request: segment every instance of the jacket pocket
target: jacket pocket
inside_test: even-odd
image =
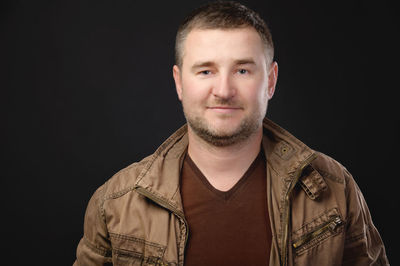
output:
[[[292,246],[298,256],[307,250],[318,245],[330,237],[338,234],[343,231],[343,227],[345,223],[341,217],[337,209],[334,208],[322,214],[303,226],[303,227],[295,231],[292,236]]]
[[[118,266],[119,265],[169,265],[164,263],[162,259],[165,251],[165,246],[151,242],[135,237],[110,233],[110,237],[112,245],[113,264]]]

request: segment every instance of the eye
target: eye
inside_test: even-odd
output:
[[[203,75],[207,75],[211,74],[211,71],[209,70],[203,70],[205,71],[200,71],[199,74]]]
[[[238,72],[240,74],[246,74],[249,72],[245,69],[239,69]]]

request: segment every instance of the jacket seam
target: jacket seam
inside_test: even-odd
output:
[[[327,178],[337,183],[344,184],[344,180],[343,178],[339,178],[335,176],[330,173],[320,169],[316,169],[318,173],[319,171],[323,177],[326,178]]]
[[[305,223],[300,227],[298,229],[294,229],[293,232],[295,232],[295,233],[305,228],[309,225],[313,223],[318,219],[326,215],[327,215],[334,210],[336,211],[339,216],[339,212],[337,207],[333,207],[333,208],[327,210],[319,215],[315,217],[310,221]]]
[[[130,192],[135,190],[136,185],[133,185],[129,186],[129,187],[118,191],[110,194],[106,196],[104,196],[104,200],[115,199],[121,197],[126,194]]]
[[[183,126],[176,132],[177,134],[178,135],[173,135],[171,136],[161,144],[161,146],[154,152],[149,160],[149,162],[145,165],[143,169],[140,173],[136,182],[137,185],[144,177],[153,164],[156,158],[161,155],[162,152],[169,146],[171,142],[175,141],[180,138],[181,138],[183,134],[182,135],[181,131],[184,130],[185,126]]]
[[[102,193],[101,198],[101,200],[99,208],[101,216],[101,218],[102,218],[105,225],[107,224],[106,218],[105,216],[105,212],[104,205],[106,198],[105,196],[107,187],[108,187],[109,181],[107,181],[104,185],[104,186],[101,192]]]
[[[346,243],[352,243],[358,240],[367,238],[366,233],[364,230],[363,232],[356,234],[352,234],[349,236],[345,238]],[[371,229],[371,228],[370,224],[366,223],[365,222],[366,230],[366,231],[370,231]]]
[[[356,235],[352,235],[350,236],[345,238],[346,245],[347,244],[352,243],[359,240],[364,238],[365,236],[365,234],[364,233],[360,233]]]
[[[139,238],[125,235],[119,234],[114,233],[110,232],[110,237],[113,238],[125,240],[129,240],[130,241],[142,243],[146,245],[154,247],[159,248],[165,249],[165,246],[152,242],[144,240],[144,239]]]
[[[119,257],[126,257],[129,259],[133,258],[138,259],[143,263],[145,263],[145,265],[154,265],[158,261],[162,259],[161,257],[157,256],[149,255],[151,256],[145,256],[143,253],[135,251],[122,249],[118,248],[116,248],[113,250],[115,254],[119,255]]]
[[[172,196],[171,200],[171,202],[173,198],[174,199],[176,195],[177,195],[180,188],[179,186],[178,186]]]
[[[277,170],[276,171],[272,165],[271,161],[267,158],[266,157],[267,165],[275,172],[276,176],[277,174],[280,178],[281,176]]]
[[[313,239],[308,243],[307,242],[304,246],[300,247],[297,249],[295,251],[298,256],[315,247],[320,245],[332,237],[334,237],[338,235],[343,231],[341,230],[340,230],[336,232],[328,231],[325,232]]]
[[[178,206],[172,201],[166,198],[157,192],[153,190],[150,192],[159,199],[161,199],[163,201],[167,202],[168,204],[169,205],[175,209],[175,211],[176,211],[183,214],[182,211],[178,210],[180,209],[179,206]],[[165,208],[164,206],[163,208]],[[178,188],[179,190],[179,187]]]
[[[97,247],[95,244],[91,243],[84,235],[83,239],[86,246],[94,252],[102,256],[107,258],[111,258],[111,250],[100,247]]]

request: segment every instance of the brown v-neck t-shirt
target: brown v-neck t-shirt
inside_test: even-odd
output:
[[[187,154],[184,160],[181,176],[181,192],[185,216],[189,226],[189,237],[185,251],[185,266],[197,265],[269,265],[269,261],[272,237],[267,206],[266,187],[266,164],[264,156],[261,152],[240,180],[229,190],[225,192],[218,190],[212,186]]]

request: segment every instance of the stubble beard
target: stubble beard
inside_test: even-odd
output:
[[[227,132],[219,132],[211,127],[204,117],[195,116],[189,115],[184,109],[184,114],[186,118],[187,122],[189,126],[193,131],[196,135],[206,142],[214,146],[219,147],[224,147],[233,145],[241,143],[245,141],[250,138],[253,134],[257,132],[261,126],[265,114],[255,113],[251,115],[246,117],[241,121],[239,126],[233,131],[229,133]]]

